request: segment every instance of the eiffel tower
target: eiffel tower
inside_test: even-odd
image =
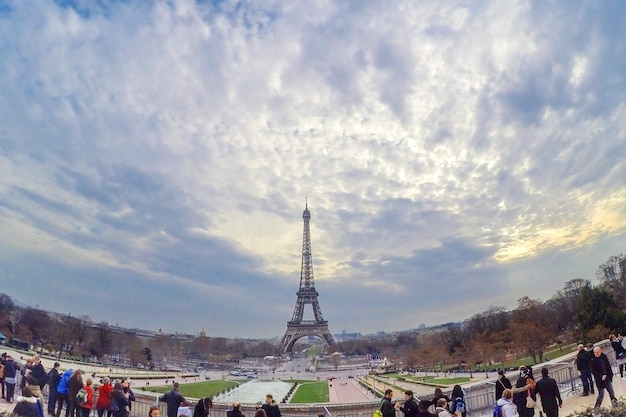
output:
[[[279,351],[282,353],[291,353],[294,345],[297,340],[306,336],[316,336],[322,339],[331,349],[338,350],[338,346],[328,328],[328,322],[324,320],[318,300],[318,293],[315,288],[312,264],[310,228],[309,224],[311,216],[306,203],[303,215],[304,223],[300,285],[297,295],[297,299],[292,319],[287,324],[287,329],[279,345]],[[306,304],[311,304],[315,320],[303,320],[304,309]]]

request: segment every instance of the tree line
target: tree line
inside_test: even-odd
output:
[[[482,365],[502,364],[515,357],[530,356],[535,363],[542,362],[547,347],[558,347],[576,342],[593,342],[606,338],[610,332],[621,332],[626,322],[626,256],[622,254],[611,257],[596,269],[597,285],[593,285],[589,279],[576,278],[566,282],[563,288],[546,301],[524,296],[518,300],[516,308],[510,311],[500,306],[492,306],[464,321],[461,325],[434,332],[406,331],[380,337],[367,337],[338,343],[340,351],[348,355],[377,354],[387,356],[406,368],[423,368],[434,369],[452,366],[469,369]],[[251,340],[204,336],[173,337],[159,332],[152,337],[139,337],[137,330],[112,327],[106,322],[92,322],[89,316],[75,317],[17,305],[7,294],[0,294],[0,330],[11,339],[19,339],[39,349],[59,355],[121,360],[150,367],[161,361],[227,362],[249,357],[262,357],[276,354],[278,344],[267,340]]]

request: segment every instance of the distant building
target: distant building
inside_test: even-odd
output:
[[[200,331],[198,336],[201,337],[207,337],[206,331],[204,327],[202,327]]]

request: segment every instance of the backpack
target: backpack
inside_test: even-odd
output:
[[[118,413],[120,410],[118,402],[114,399],[112,399],[110,405],[109,410],[114,413]]]
[[[493,414],[492,412],[493,417],[503,417],[502,408],[502,406],[501,406],[496,403],[493,408]]]
[[[83,406],[87,404],[89,399],[88,398],[88,392],[85,388],[81,388],[77,394],[76,397],[76,401],[79,405]]]
[[[465,404],[462,397],[458,397],[455,399],[454,408],[454,412],[466,413],[466,410]]]

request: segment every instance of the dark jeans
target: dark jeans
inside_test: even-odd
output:
[[[91,410],[90,408],[82,407],[83,406],[78,406],[79,409],[80,407],[81,417],[89,417]]]
[[[57,395],[56,388],[50,387],[49,388],[49,395],[47,407],[47,412],[50,414],[55,414],[55,407],[57,400]]]
[[[64,403],[65,405],[65,417],[69,416],[70,405],[69,404],[68,398],[68,394],[61,393],[57,392],[57,409],[55,415],[56,417],[60,417],[61,411],[63,407]]]
[[[4,379],[2,378],[0,378],[0,382],[2,398],[6,399],[5,386]]]
[[[106,415],[107,417],[111,417],[111,412],[112,411],[103,409],[99,409],[97,410],[98,414],[98,417],[103,417],[105,410],[107,414]]]
[[[599,407],[603,401],[604,395],[604,390],[606,389],[612,402],[617,401],[614,391],[613,386],[611,381],[607,379],[600,384],[596,383],[598,391],[598,396],[595,403],[595,407]]]
[[[581,370],[580,373],[580,378],[582,382],[583,386],[583,393],[586,394],[594,391],[593,386],[593,381],[592,379],[591,370],[587,369],[588,370]]]
[[[14,400],[15,388],[16,384],[14,383],[6,383],[6,398],[8,401],[12,401]]]

